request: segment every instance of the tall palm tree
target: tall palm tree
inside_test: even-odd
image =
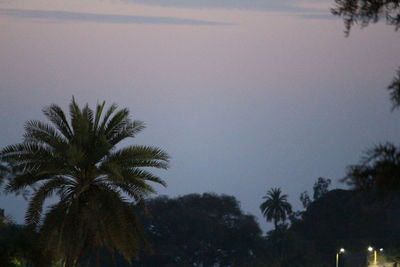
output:
[[[130,201],[137,202],[155,190],[147,182],[154,182],[165,186],[164,181],[145,168],[150,167],[165,169],[168,167],[169,155],[160,149],[147,146],[131,145],[123,148],[117,147],[120,142],[134,136],[144,128],[143,122],[131,120],[128,109],[119,109],[113,104],[105,111],[105,103],[98,104],[95,111],[89,108],[87,103],[83,108],[79,107],[73,98],[69,107],[70,123],[60,107],[54,104],[43,109],[44,115],[49,119],[50,124],[35,120],[26,122],[24,141],[18,144],[7,146],[1,152],[2,159],[11,165],[15,174],[6,186],[6,191],[13,192],[30,189],[29,204],[25,218],[27,224],[38,228],[55,257],[66,266],[76,266],[80,263],[87,261],[89,256],[101,248],[105,248],[112,252],[119,251],[128,261],[136,254],[140,237],[140,233]],[[54,195],[58,196],[56,204],[49,205],[43,213],[44,201]]]
[[[267,222],[272,221],[274,222],[275,230],[278,228],[278,224],[280,221],[284,222],[289,214],[292,212],[291,204],[287,202],[287,195],[282,195],[281,188],[271,188],[263,198],[266,199],[260,206],[261,211]]]

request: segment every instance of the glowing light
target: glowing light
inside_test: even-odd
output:
[[[368,248],[369,253],[370,252],[374,251],[373,250],[373,249],[370,245]]]
[[[380,248],[379,251],[381,252],[385,249],[382,248]]]
[[[339,267],[339,254],[346,252],[345,251],[345,249],[344,248],[340,248],[338,252],[336,254],[336,267]]]

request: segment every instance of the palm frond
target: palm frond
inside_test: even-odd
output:
[[[105,133],[106,126],[108,123],[110,117],[114,112],[117,108],[117,106],[116,104],[112,104],[109,108],[104,115],[102,122],[99,128],[99,132],[101,133]]]
[[[130,146],[119,150],[112,153],[106,158],[104,162],[118,162],[119,164],[123,164],[130,167],[154,167],[158,168],[167,169],[168,167],[169,157],[167,153],[160,149],[147,146]]]
[[[121,130],[126,128],[129,123],[130,125],[129,112],[127,108],[120,110],[114,114],[112,118],[110,119],[105,127],[105,134],[107,138],[107,139],[111,139],[114,135],[120,132]]]
[[[129,137],[135,137],[137,133],[138,133],[144,129],[145,127],[144,123],[140,121],[135,121],[127,123],[123,128],[122,128],[111,136],[108,137],[109,143],[114,146],[115,145],[125,139]]]
[[[98,127],[101,117],[105,104],[105,101],[101,102],[103,103],[97,105],[95,114],[94,127],[93,125],[94,130],[98,133]]]
[[[25,131],[24,138],[25,142],[36,142],[48,145],[48,146],[60,149],[66,145],[66,140],[64,136],[60,135],[56,129],[52,126],[48,124],[34,120],[30,120],[25,125]]]
[[[54,179],[48,181],[41,185],[34,193],[29,203],[28,209],[26,214],[25,219],[26,224],[35,226],[38,225],[41,215],[44,202],[47,198],[51,197],[53,193],[61,188],[66,185],[66,180],[62,177],[54,177]]]
[[[44,114],[68,140],[72,137],[73,133],[71,128],[70,127],[65,115],[62,109],[57,105],[53,104],[48,107],[43,109]]]

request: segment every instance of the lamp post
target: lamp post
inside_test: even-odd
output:
[[[377,251],[372,247],[370,246],[366,249],[370,252],[373,252],[373,263],[376,267],[377,263]],[[383,249],[379,250],[382,251],[383,251]]]
[[[383,255],[382,255],[384,250],[385,249],[381,248],[379,250],[381,257],[380,255],[381,259],[382,260]],[[377,253],[378,253],[376,249],[375,251],[375,265],[377,262]]]
[[[340,248],[338,252],[336,254],[336,267],[339,267],[339,254],[346,252],[345,251],[345,249],[344,248]]]

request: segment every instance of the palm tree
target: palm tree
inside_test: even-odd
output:
[[[140,237],[140,231],[130,201],[138,202],[155,190],[146,182],[154,182],[165,186],[165,182],[145,168],[150,167],[165,169],[168,167],[169,155],[160,149],[147,146],[132,145],[122,148],[116,147],[120,142],[134,136],[144,128],[143,122],[130,120],[128,108],[120,109],[114,104],[105,110],[105,102],[97,105],[95,112],[86,105],[81,109],[73,98],[69,107],[70,123],[60,107],[54,104],[43,109],[44,115],[49,119],[50,123],[33,120],[26,123],[24,141],[18,144],[7,146],[1,152],[2,159],[11,165],[15,174],[6,186],[6,192],[18,192],[30,188],[29,203],[25,218],[27,224],[38,229],[57,260],[61,261],[66,266],[75,266],[88,260],[89,256],[104,247],[112,252],[119,251],[128,261],[136,254]],[[44,201],[54,195],[58,196],[56,203],[49,206],[43,213]]]
[[[282,195],[281,188],[271,188],[263,198],[266,199],[260,206],[261,211],[267,222],[272,221],[274,222],[275,230],[278,228],[278,224],[280,221],[284,222],[289,214],[292,212],[291,204],[287,202],[287,195]]]

